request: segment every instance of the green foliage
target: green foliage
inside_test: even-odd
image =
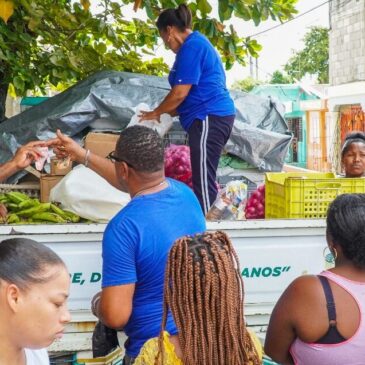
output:
[[[291,78],[301,79],[305,74],[316,75],[320,83],[329,83],[329,45],[328,34],[329,30],[327,28],[319,27],[312,27],[306,34],[304,38],[304,49],[300,51],[295,52],[284,67],[285,70]]]
[[[85,0],[76,1],[66,0],[6,0],[14,4],[14,9],[9,9],[11,17],[0,19],[0,88],[10,84],[15,94],[24,95],[28,89],[42,91],[48,85],[68,84],[84,78],[98,70],[109,69],[159,75],[166,74],[169,69],[161,58],[153,58],[156,45],[161,42],[154,22],[162,8],[175,7],[183,0],[123,0],[119,1],[103,0],[98,5],[98,14],[91,14],[89,7],[91,1]],[[245,21],[252,20],[257,24],[269,18],[283,22],[296,13],[295,6],[297,0],[219,0],[219,19],[211,18],[212,0],[197,0],[188,4],[194,15],[194,29],[206,34],[221,55],[227,69],[231,68],[236,61],[244,65],[247,55],[256,56],[262,47],[255,40],[240,37],[234,27],[225,25],[225,21],[229,20],[233,15]],[[128,21],[123,14],[123,5],[134,4],[134,9],[143,8],[149,18],[146,22],[135,18]]]
[[[272,75],[272,76],[269,82],[271,83],[269,84],[288,84],[293,83],[293,80],[287,75],[280,71],[276,70]]]
[[[13,84],[16,94],[23,95],[27,90],[42,89],[49,84],[56,86],[58,83],[74,81],[84,78],[98,70],[110,69],[161,75],[167,72],[168,68],[162,59],[155,58],[149,61],[144,60],[144,55],[152,51],[157,39],[156,31],[151,25],[136,19],[124,21],[118,2],[104,1],[104,7],[101,13],[93,15],[78,3],[72,4],[67,0],[44,0],[35,2],[30,0],[18,0],[15,4],[14,13],[6,23],[0,19],[0,76],[3,84]]]
[[[241,90],[241,91],[250,92],[254,87],[259,85],[263,83],[262,82],[251,77],[245,77],[247,78],[237,81],[236,80],[232,86],[232,89]]]

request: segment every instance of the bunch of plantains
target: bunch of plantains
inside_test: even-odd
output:
[[[8,192],[0,195],[0,202],[6,206],[8,213],[3,223],[12,224],[24,224],[47,223],[66,223],[71,222],[76,223],[80,221],[80,217],[77,215],[71,212],[63,210],[54,203],[41,203],[38,199],[32,198],[21,192]]]

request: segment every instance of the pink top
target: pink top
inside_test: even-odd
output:
[[[365,365],[365,323],[363,320],[365,312],[365,283],[352,281],[329,271],[325,271],[319,274],[326,277],[347,291],[356,301],[360,311],[360,324],[355,334],[350,338],[343,342],[335,344],[323,344],[307,343],[302,341],[298,338],[294,341],[290,349],[295,365]]]

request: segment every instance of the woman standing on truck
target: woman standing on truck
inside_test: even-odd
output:
[[[341,154],[341,158],[342,168],[346,176],[344,177],[355,178],[363,177],[365,173],[365,134],[359,131],[357,132],[349,133],[346,137],[342,149]]]
[[[44,245],[29,239],[21,238],[9,239],[0,242],[0,364],[23,365],[50,365],[46,349],[54,340],[61,337],[66,323],[71,319],[66,303],[69,292],[70,279],[65,265],[58,255]]]
[[[166,46],[176,54],[176,58],[169,75],[171,90],[159,106],[150,112],[141,112],[141,120],[159,120],[161,114],[166,113],[179,116],[181,124],[188,134],[191,158],[193,190],[197,196],[205,215],[217,197],[216,172],[221,153],[230,135],[235,117],[235,106],[226,87],[226,78],[222,63],[217,52],[207,38],[197,31],[192,31],[192,15],[186,4],[180,4],[177,9],[166,9],[159,16],[156,24],[159,32]]]
[[[265,345],[265,352],[275,361],[285,365],[289,364],[304,365],[359,365],[364,364],[365,354],[365,247],[365,194],[345,194],[337,197],[329,207],[327,218],[327,229],[326,233],[328,248],[333,257],[334,267],[317,275],[305,275],[293,281],[280,298],[273,311],[267,333]]]
[[[182,365],[256,365],[261,364],[260,356],[261,348],[259,344],[256,349],[252,338],[248,331],[244,320],[243,307],[243,301],[244,289],[237,256],[229,239],[225,233],[219,231],[190,236],[186,236],[176,241],[170,251],[165,273],[163,331],[166,326],[167,313],[171,311],[178,329],[178,335],[171,336],[166,332],[161,332],[160,338],[151,339],[145,344],[136,360],[134,365],[157,365],[161,364]]]

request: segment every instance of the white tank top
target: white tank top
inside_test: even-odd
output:
[[[46,349],[36,350],[25,349],[26,361],[26,365],[50,365],[48,354]]]

